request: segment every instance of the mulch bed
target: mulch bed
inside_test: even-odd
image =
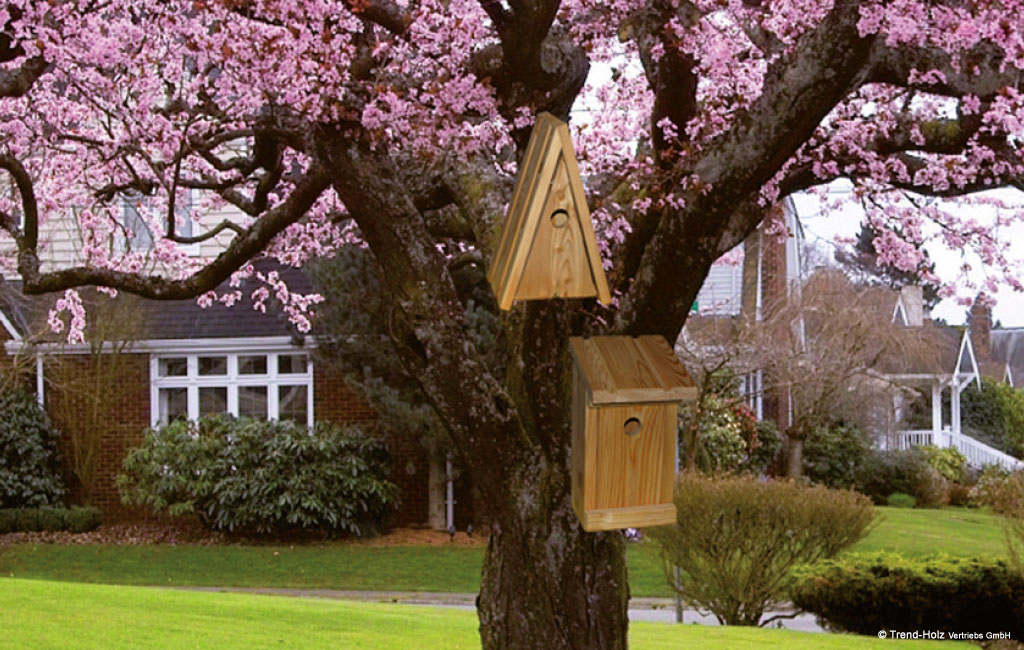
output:
[[[0,546],[19,544],[51,544],[74,545],[94,544],[111,545],[184,544],[209,546],[224,545],[266,545],[286,543],[291,544],[338,544],[377,547],[412,546],[437,546],[482,547],[487,543],[486,535],[479,533],[468,535],[462,530],[453,537],[444,531],[410,528],[397,528],[379,536],[365,539],[353,538],[330,538],[314,533],[293,533],[280,536],[232,534],[208,530],[196,521],[180,520],[171,522],[152,522],[109,524],[87,533],[51,532],[27,532],[0,534]]]

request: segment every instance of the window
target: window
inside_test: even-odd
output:
[[[313,423],[312,392],[312,366],[306,353],[271,352],[260,354],[214,353],[155,356],[151,359],[152,383],[152,420],[155,426],[165,424],[178,419],[196,419],[202,416],[226,413],[263,419],[290,420],[309,426]]]
[[[128,233],[127,248],[134,252],[144,253],[154,247],[154,235],[143,214],[161,224],[166,222],[166,205],[160,214],[152,214],[156,203],[152,197],[139,194],[122,194],[121,199],[123,218],[123,224]],[[197,230],[193,212],[193,192],[187,191],[175,205],[176,222],[175,231],[176,235],[186,237],[194,236]],[[198,245],[181,245],[192,255],[199,255]]]

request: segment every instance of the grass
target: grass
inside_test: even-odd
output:
[[[963,508],[921,509],[893,508],[877,508],[882,519],[879,525],[863,540],[851,550],[858,553],[896,552],[907,557],[917,557],[938,553],[945,553],[952,556],[984,556],[1002,558],[1008,555],[1003,529],[998,516],[976,510]]]
[[[441,648],[452,650],[480,649],[475,613],[423,607],[216,593],[209,593],[7,579],[0,579],[0,611],[16,612],[16,616],[6,616],[0,646],[30,650],[86,650],[129,647],[140,650],[256,650],[300,647],[309,650],[342,648],[403,650]],[[635,650],[667,650],[682,647],[697,647],[707,650],[783,649],[790,650],[894,650],[971,648],[968,644],[879,640],[867,636],[828,635],[750,628],[715,628],[703,626],[636,623],[630,625],[630,646]]]
[[[452,547],[371,547],[336,544],[295,546],[107,546],[91,545],[73,546],[24,544],[0,549],[0,576],[49,580],[130,585],[266,587],[290,588],[456,592],[471,593],[478,591],[483,551],[478,548]],[[892,551],[911,557],[941,552],[956,556],[1006,556],[1003,534],[997,517],[977,511],[961,509],[926,510],[879,508],[882,522],[851,551],[861,553]],[[655,547],[631,545],[627,548],[631,590],[633,596],[670,596]]]

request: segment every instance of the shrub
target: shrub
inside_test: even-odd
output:
[[[782,448],[782,440],[775,425],[769,422],[759,422],[747,406],[739,402],[730,403],[715,395],[709,395],[704,400],[700,410],[695,416],[692,405],[684,405],[680,411],[680,429],[685,435],[680,435],[680,458],[686,458],[688,437],[685,433],[693,424],[693,418],[698,417],[695,455],[696,467],[706,473],[739,472],[746,471],[761,474]]]
[[[72,507],[71,509],[45,507],[41,508],[0,509],[0,534],[15,532],[68,531],[75,533],[87,532],[98,527],[101,521],[101,514],[98,509],[90,507]]]
[[[897,451],[883,451],[873,450],[869,452],[864,462],[856,473],[855,488],[868,496],[878,505],[885,505],[889,495],[898,492],[909,494],[914,497],[918,507],[934,507],[944,503],[946,494],[946,482],[938,472],[928,464],[926,454],[917,448]]]
[[[52,427],[48,418],[33,396],[21,391],[8,391],[0,393],[0,508],[36,507],[61,504],[65,488],[61,479],[57,440],[58,434]]]
[[[966,464],[967,459],[960,451],[952,447],[942,448],[929,445],[918,447],[924,454],[929,465],[938,471],[946,480],[961,483],[965,481],[967,476]]]
[[[791,592],[792,600],[797,607],[816,614],[823,623],[833,629],[873,635],[880,630],[914,631],[919,630],[941,630],[949,632],[1010,632],[1013,638],[1020,638],[1024,631],[1024,576],[1003,562],[980,559],[938,558],[906,560],[892,555],[873,558],[854,557],[827,561],[798,570]]]
[[[721,624],[758,625],[765,611],[785,602],[787,578],[795,565],[832,556],[859,540],[866,532],[874,516],[870,501],[859,494],[786,481],[765,481],[749,476],[710,477],[686,472],[677,482],[674,499],[678,512],[678,523],[674,526],[652,528],[647,532],[660,546],[665,572],[671,586],[688,602],[714,614]],[[675,582],[673,569],[680,566],[681,581]]]
[[[129,451],[124,463],[124,474],[117,478],[124,501],[175,514],[195,512],[205,524],[220,530],[250,530],[265,532],[304,529],[351,532],[361,536],[375,531],[397,502],[397,487],[387,479],[390,459],[383,441],[353,428],[345,429],[321,422],[313,430],[288,422],[271,422],[222,416],[194,422],[176,422],[160,429],[147,429],[142,446]]]
[[[971,488],[961,483],[949,483],[948,487],[946,500],[949,505],[959,507],[973,507],[971,496]]]
[[[66,524],[68,532],[77,533],[81,533],[88,532],[97,528],[100,524],[102,520],[102,514],[97,508],[74,506],[66,512]]]
[[[770,464],[775,460],[782,448],[782,438],[775,423],[770,420],[757,421],[756,426],[749,435],[745,434],[748,453],[747,458],[741,466],[741,470],[760,475],[765,473]]]
[[[14,532],[16,531],[17,515],[17,511],[12,509],[0,509],[0,534],[4,534]]]
[[[934,468],[930,466],[917,479],[913,491],[916,507],[923,508],[936,508],[946,504],[949,482]]]
[[[41,531],[59,531],[66,530],[67,526],[66,517],[66,510],[62,508],[45,507],[38,509],[38,517],[39,527]]]
[[[913,508],[916,504],[914,497],[905,493],[898,492],[890,495],[887,500],[887,505],[892,507],[903,508]]]
[[[38,532],[42,530],[42,523],[39,509],[27,508],[20,508],[13,511],[15,514],[15,531],[20,532]]]
[[[840,424],[834,424],[827,427],[817,427],[805,439],[803,451],[804,473],[807,478],[816,483],[839,489],[848,489],[854,486],[857,473],[871,449],[871,442],[868,435],[855,426]]]

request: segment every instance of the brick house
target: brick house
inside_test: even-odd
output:
[[[192,418],[221,412],[273,419],[289,419],[308,425],[321,420],[376,428],[377,414],[346,382],[337,369],[316,357],[316,335],[304,336],[268,302],[266,313],[254,311],[250,296],[252,287],[241,286],[243,299],[231,308],[216,304],[204,309],[193,300],[155,302],[123,294],[113,299],[97,297],[114,320],[132,321],[130,340],[121,342],[116,380],[108,397],[99,401],[89,392],[72,392],[58,380],[58,372],[75,374],[98,362],[96,354],[114,354],[110,340],[102,350],[94,344],[67,344],[47,326],[47,316],[54,303],[54,296],[23,296],[16,281],[0,284],[0,334],[8,364],[19,364],[27,372],[39,398],[51,415],[69,414],[74,428],[74,413],[84,413],[101,401],[103,429],[94,461],[95,477],[89,502],[102,509],[109,520],[146,516],[141,512],[121,504],[114,482],[127,449],[140,443],[144,429],[180,417]],[[463,529],[472,519],[472,497],[468,484],[448,477],[442,460],[431,459],[420,441],[383,433],[393,459],[392,480],[400,487],[402,503],[392,520],[393,525],[430,525],[441,529],[453,524]],[[69,502],[81,502],[86,495],[70,466],[70,435],[62,435]],[[278,270],[294,291],[311,292],[310,282],[302,272],[282,266]]]

